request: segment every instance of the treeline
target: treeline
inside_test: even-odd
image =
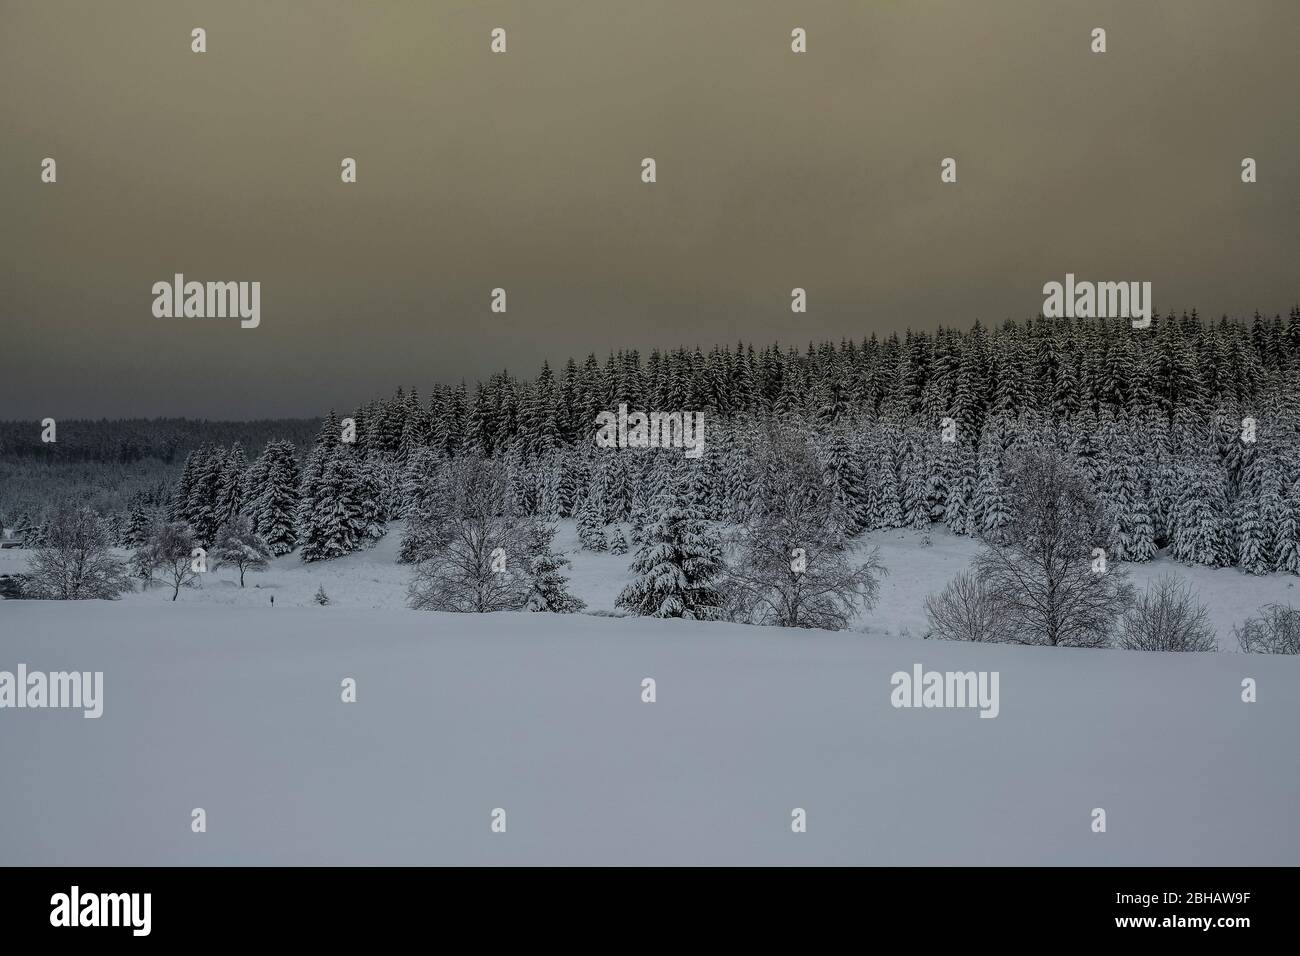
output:
[[[519,446],[529,454],[590,440],[596,414],[625,402],[631,410],[687,410],[711,412],[716,417],[792,418],[833,425],[863,414],[934,422],[950,415],[960,424],[963,443],[975,445],[986,418],[1035,412],[1066,423],[1082,416],[1149,414],[1205,420],[1218,410],[1285,403],[1294,399],[1300,362],[1300,311],[1289,316],[1205,323],[1194,313],[1153,319],[1150,329],[1133,330],[1127,322],[1112,320],[1009,320],[993,330],[977,322],[968,332],[952,329],[808,345],[805,349],[745,345],[641,354],[634,350],[566,362],[558,372],[547,365],[531,381],[501,372],[474,386],[435,386],[426,402],[413,390],[357,409],[358,447],[402,454],[426,446],[448,455],[472,450],[491,458]]]
[[[1110,518],[1112,559],[1142,562],[1164,548],[1181,562],[1300,572],[1300,455],[1296,373],[1300,368],[1300,310],[1289,317],[1205,324],[1195,314],[1154,320],[1149,330],[1104,320],[1045,320],[868,339],[790,349],[748,347],[652,352],[644,362],[636,351],[566,363],[558,376],[546,365],[532,381],[500,373],[468,393],[464,385],[436,387],[426,402],[412,389],[355,409],[348,426],[331,412],[300,459],[288,442],[272,439],[256,462],[247,463],[241,445],[207,445],[188,455],[181,477],[165,496],[142,493],[126,512],[109,516],[116,541],[133,545],[140,525],[161,514],[192,527],[200,542],[211,542],[235,514],[245,515],[280,553],[299,546],[308,560],[332,557],[368,546],[393,518],[407,517],[403,559],[421,561],[436,514],[430,499],[458,458],[482,459],[500,473],[511,513],[547,519],[574,518],[585,548],[622,550],[630,533],[658,518],[656,502],[678,494],[707,521],[738,525],[753,517],[764,448],[775,430],[800,435],[816,467],[813,481],[831,492],[825,520],[839,541],[876,528],[945,526],[955,533],[996,539],[1007,521],[1004,494],[1006,460],[1017,449],[1046,446],[1062,451],[1092,483]],[[707,416],[703,457],[687,460],[679,449],[599,449],[593,443],[596,415],[625,403],[633,410],[700,410]]]
[[[306,419],[271,419],[242,422],[157,418],[143,419],[57,420],[57,441],[43,442],[41,422],[33,420],[0,421],[0,459],[33,458],[53,462],[89,462],[126,464],[152,458],[167,464],[182,461],[187,452],[204,444],[231,444],[238,441],[249,447],[259,447],[276,438],[297,442],[307,442],[318,425],[318,421]]]
[[[115,420],[61,419],[56,422],[56,442],[43,442],[40,420],[0,421],[0,527],[42,523],[59,500],[70,499],[85,504],[112,521],[128,512],[139,502],[150,508],[166,502],[188,452],[205,445],[242,443],[245,448],[260,448],[272,439],[284,439],[299,444],[309,442],[319,425],[319,420],[287,419],[234,422],[160,418]]]

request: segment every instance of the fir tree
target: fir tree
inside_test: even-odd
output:
[[[1012,518],[1006,485],[1000,474],[1000,462],[990,459],[983,463],[977,494],[980,516],[980,533],[985,540],[995,544],[1008,544]]]
[[[647,531],[646,539],[630,567],[635,579],[618,595],[616,605],[635,614],[656,617],[679,617],[698,620],[715,620],[723,615],[723,597],[714,583],[724,572],[720,539],[712,527],[691,506],[662,497],[656,504],[662,509],[659,519]]]
[[[318,480],[312,475],[313,487],[310,495],[304,493],[300,511],[303,517],[303,543],[301,555],[306,562],[337,557],[357,550],[367,541],[369,529],[363,504],[357,497],[359,482],[357,464],[348,446],[340,445],[332,447],[322,445],[313,455],[324,454],[324,467]],[[314,473],[321,463],[311,461],[307,472]]]
[[[577,514],[577,534],[582,547],[587,550],[601,552],[607,550],[607,544],[603,528],[604,523],[601,517],[599,504],[589,495],[579,507]]]
[[[145,509],[138,498],[132,505],[122,542],[124,547],[132,549],[137,548],[147,540],[153,523],[153,518]]]
[[[291,552],[297,544],[296,514],[299,502],[299,467],[292,444],[285,441],[273,441],[268,444],[259,460],[260,487],[250,489],[254,530],[263,538],[274,555],[283,555]]]
[[[1300,500],[1293,485],[1292,491],[1278,501],[1277,520],[1274,533],[1273,548],[1275,563],[1275,570],[1300,575]]]
[[[1276,515],[1280,509],[1275,495],[1250,492],[1241,497],[1237,503],[1237,564],[1243,571],[1253,574],[1266,574],[1273,570],[1275,558],[1273,546],[1274,529],[1269,527],[1268,518],[1272,515]]]
[[[243,510],[246,461],[241,445],[237,441],[225,458],[220,472],[212,515],[212,521],[215,527],[213,534],[214,541],[218,530],[234,521]]]
[[[531,529],[528,556],[528,581],[524,607],[533,612],[571,613],[579,612],[586,607],[586,603],[567,590],[568,580],[562,571],[571,564],[566,558],[551,549],[555,527],[538,523]]]
[[[1174,510],[1175,529],[1172,550],[1177,559],[1186,563],[1213,566],[1225,565],[1227,544],[1223,520],[1227,507],[1221,478],[1210,476],[1214,463],[1201,459],[1190,464],[1184,471],[1184,485]]]

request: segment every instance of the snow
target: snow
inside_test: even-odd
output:
[[[1138,585],[1168,571],[1190,579],[1228,654],[1157,654],[925,642],[924,598],[967,567],[979,543],[934,528],[927,547],[913,530],[864,535],[858,547],[879,546],[888,570],[877,609],[840,633],[603,616],[532,614],[450,615],[404,609],[409,567],[395,563],[402,527],[397,523],[374,548],[322,563],[279,557],[240,590],[235,569],[213,571],[174,604],[162,586],[112,602],[0,602],[0,669],[104,671],[104,717],[87,721],[76,711],[0,710],[0,863],[55,865],[237,864],[943,864],[1294,865],[1300,862],[1300,767],[1294,730],[1300,723],[1300,660],[1237,654],[1230,627],[1266,603],[1294,601],[1294,576],[1177,565],[1166,558],[1128,567]],[[975,710],[893,709],[890,676],[919,662],[926,670],[999,671],[1000,715],[981,720]],[[571,587],[598,615],[611,613],[632,556],[580,551],[573,522],[564,522],[554,544],[573,561]],[[0,551],[0,575],[25,570],[30,551]],[[340,702],[340,681],[356,678],[358,703]],[[208,833],[189,831],[193,807],[207,810]],[[789,831],[794,807],[808,811],[808,833]],[[1107,833],[1090,831],[1092,808],[1107,810]],[[507,809],[507,833],[490,832],[490,813]],[[657,680],[657,703],[640,701],[645,676]],[[1258,702],[1240,701],[1245,677],[1258,681]],[[318,608],[311,598],[322,584],[332,604]]]
[[[1293,865],[1300,861],[1300,774],[1294,732],[1300,724],[1300,660],[1235,654],[1178,655],[883,640],[873,635],[750,628],[730,624],[538,614],[455,615],[357,607],[231,606],[203,609],[139,598],[117,602],[5,602],[0,605],[0,668],[104,671],[104,716],[86,721],[78,711],[0,710],[0,862],[19,865],[279,864],[944,864]],[[918,662],[936,670],[998,670],[1001,715],[984,720],[972,709],[893,709],[889,676]],[[1240,701],[1241,679],[1258,680],[1259,702]],[[340,681],[357,680],[357,703],[340,702]],[[193,807],[205,808],[208,832],[190,832]],[[790,832],[794,807],[807,810],[808,832]],[[1107,833],[1089,829],[1095,806],[1107,810]],[[507,833],[490,832],[490,814],[507,810]],[[640,700],[644,677],[657,680],[657,702]]]

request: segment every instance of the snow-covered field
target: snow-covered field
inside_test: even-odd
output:
[[[1182,655],[922,642],[924,597],[966,566],[976,546],[938,532],[926,548],[909,532],[876,533],[889,573],[879,607],[852,632],[830,633],[584,615],[445,615],[403,609],[408,569],[394,564],[398,529],[370,552],[311,566],[290,555],[240,589],[227,571],[216,571],[174,603],[161,587],[114,602],[0,602],[0,669],[104,671],[104,716],[94,721],[68,710],[0,710],[0,863],[9,864],[1015,864],[1300,864],[1300,660],[1235,653]],[[974,709],[894,709],[889,677],[918,663],[928,670],[998,671],[1000,714],[983,720]],[[1265,602],[1289,600],[1293,579],[1157,564],[1134,568],[1138,583],[1166,569],[1189,576],[1229,648],[1230,626]],[[629,557],[576,553],[573,588],[596,609],[611,609]],[[23,569],[26,552],[4,551],[0,574]],[[207,811],[207,833],[191,833],[191,809]],[[357,680],[357,703],[341,702],[341,681]],[[807,811],[807,833],[791,832],[791,810]],[[1258,702],[1241,702],[1245,677],[1258,682]],[[506,833],[490,831],[493,809],[506,809]],[[645,677],[656,680],[657,702],[641,702]],[[1107,813],[1107,833],[1091,832],[1096,807]],[[334,603],[315,607],[310,597],[322,583]],[[575,551],[572,528],[564,528],[556,545]]]
[[[11,864],[597,864],[1300,864],[1299,660],[1234,654],[1180,655],[967,645],[685,622],[535,614],[459,615],[336,607],[195,607],[128,601],[0,604],[0,668],[104,671],[104,714],[96,721],[67,710],[0,711],[0,861]],[[1001,714],[984,720],[972,709],[894,709],[889,676],[918,662],[936,670],[998,670]],[[1240,701],[1241,679],[1257,679],[1259,702]],[[807,833],[791,833],[791,810],[807,810]],[[357,680],[357,703],[339,699],[344,677]],[[207,833],[190,832],[194,807],[207,811]],[[1095,807],[1107,810],[1107,833],[1089,829]],[[640,700],[644,677],[657,681],[657,702]],[[491,833],[490,814],[507,811],[507,832]]]

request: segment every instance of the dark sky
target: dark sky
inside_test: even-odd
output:
[[[1119,0],[1115,2],[874,0],[531,0],[119,2],[0,1],[0,418],[153,415],[234,418],[316,414],[411,385],[476,378],[502,366],[531,376],[544,358],[743,340],[794,342],[1035,314],[1047,280],[1151,280],[1157,308],[1237,314],[1285,312],[1300,299],[1300,120],[1296,75],[1300,6],[1295,0]],[[197,280],[260,280],[262,324],[153,318],[151,285],[180,271]],[[790,313],[791,287],[808,288],[809,314]],[[359,183],[340,183],[341,157],[358,159]],[[808,29],[809,53],[789,52],[792,27]],[[940,184],[939,161],[957,158],[958,184]],[[509,313],[490,313],[489,291],[507,288]],[[507,28],[508,53],[489,53],[489,31]],[[1259,161],[1259,183],[1240,183],[1242,157]],[[1108,29],[1108,53],[1089,52],[1092,27]],[[58,184],[39,182],[43,157],[58,160]],[[208,53],[190,53],[192,27],[207,28]],[[658,160],[658,183],[640,183],[642,157]]]

